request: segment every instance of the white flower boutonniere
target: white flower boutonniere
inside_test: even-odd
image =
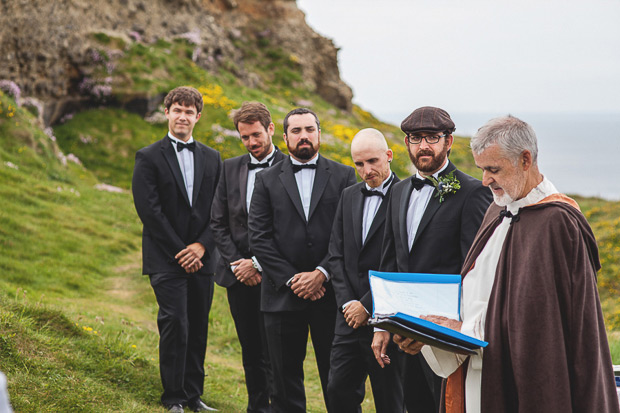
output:
[[[460,182],[454,175],[454,170],[444,176],[440,176],[438,179],[431,176],[427,178],[432,181],[434,185],[437,190],[435,197],[439,197],[439,203],[443,202],[446,195],[453,194],[457,192],[461,187]]]

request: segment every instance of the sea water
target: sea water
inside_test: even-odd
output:
[[[585,196],[595,196],[610,200],[620,200],[620,172],[618,166],[620,159],[620,113],[510,113],[530,124],[538,135],[539,157],[538,161],[541,172],[553,182],[560,192]],[[455,135],[471,136],[488,120],[507,113],[458,113],[450,113],[456,125]],[[410,113],[388,113],[377,115],[382,119],[397,125]]]

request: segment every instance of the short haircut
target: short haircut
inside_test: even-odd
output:
[[[243,123],[252,124],[258,121],[267,131],[272,121],[271,115],[265,104],[258,102],[252,101],[250,102],[243,102],[242,106],[234,112],[233,121],[238,132],[238,123]]]
[[[164,100],[164,105],[167,110],[175,103],[179,104],[183,106],[193,106],[197,109],[197,113],[201,113],[203,106],[203,99],[201,93],[196,89],[192,87],[182,86],[174,89],[169,92],[166,96]]]
[[[311,113],[314,117],[317,125],[317,129],[321,130],[320,129],[320,122],[317,115],[311,110],[306,108],[296,108],[288,113],[285,117],[283,123],[284,133],[287,134],[288,126],[288,120],[290,116],[297,115],[301,115]]]
[[[525,122],[511,115],[495,118],[489,121],[478,130],[471,139],[470,145],[473,152],[479,154],[493,144],[497,144],[505,155],[515,164],[520,156],[527,149],[531,154],[533,164],[537,164],[537,156],[538,152],[536,135],[532,127]]]

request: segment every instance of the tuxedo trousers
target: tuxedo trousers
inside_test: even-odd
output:
[[[427,363],[421,353],[414,355],[404,355],[405,360],[404,383],[405,405],[409,413],[435,413],[439,412],[443,379],[435,374]]]
[[[269,413],[271,390],[273,379],[267,351],[266,337],[264,327],[263,314],[260,310],[260,284],[255,286],[248,286],[242,283],[236,283],[227,288],[228,301],[242,351],[242,364],[244,369],[248,400],[247,413]]]
[[[159,354],[160,374],[164,391],[160,399],[164,405],[181,404],[196,401],[204,392],[204,365],[207,343],[209,313],[213,298],[214,284],[213,275],[204,275],[165,273],[150,274],[150,281],[159,306],[157,321],[160,336],[159,345]]]
[[[306,354],[309,333],[312,340],[326,408],[329,413],[328,403],[327,388],[330,366],[330,357],[331,347],[334,335],[336,310],[332,302],[323,302],[319,301],[310,303],[306,309],[299,311],[265,312],[264,317],[268,348],[274,379],[274,390],[272,396],[272,413],[306,413],[306,402],[303,365]]]
[[[331,411],[342,413],[362,413],[361,404],[364,400],[366,380],[369,376],[377,413],[404,413],[404,400],[402,379],[404,355],[391,339],[386,352],[390,358],[391,363],[383,368],[378,364],[371,347],[374,333],[372,327],[362,327],[347,335],[335,335],[332,347],[328,389],[328,397]]]

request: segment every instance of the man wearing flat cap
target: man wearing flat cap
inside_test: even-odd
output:
[[[402,122],[401,128],[405,134],[404,140],[411,160],[417,171],[415,175],[394,185],[386,216],[386,228],[382,248],[381,271],[419,273],[459,274],[464,261],[485,213],[492,200],[492,194],[480,181],[458,170],[448,158],[453,142],[454,123],[446,111],[433,107],[422,107],[417,109]],[[438,412],[442,380],[434,374],[424,359],[419,355],[407,356],[404,381],[405,404],[409,412]],[[389,332],[377,331],[373,341],[373,349],[379,365],[389,339]],[[394,341],[398,342],[400,336],[395,336]]]

